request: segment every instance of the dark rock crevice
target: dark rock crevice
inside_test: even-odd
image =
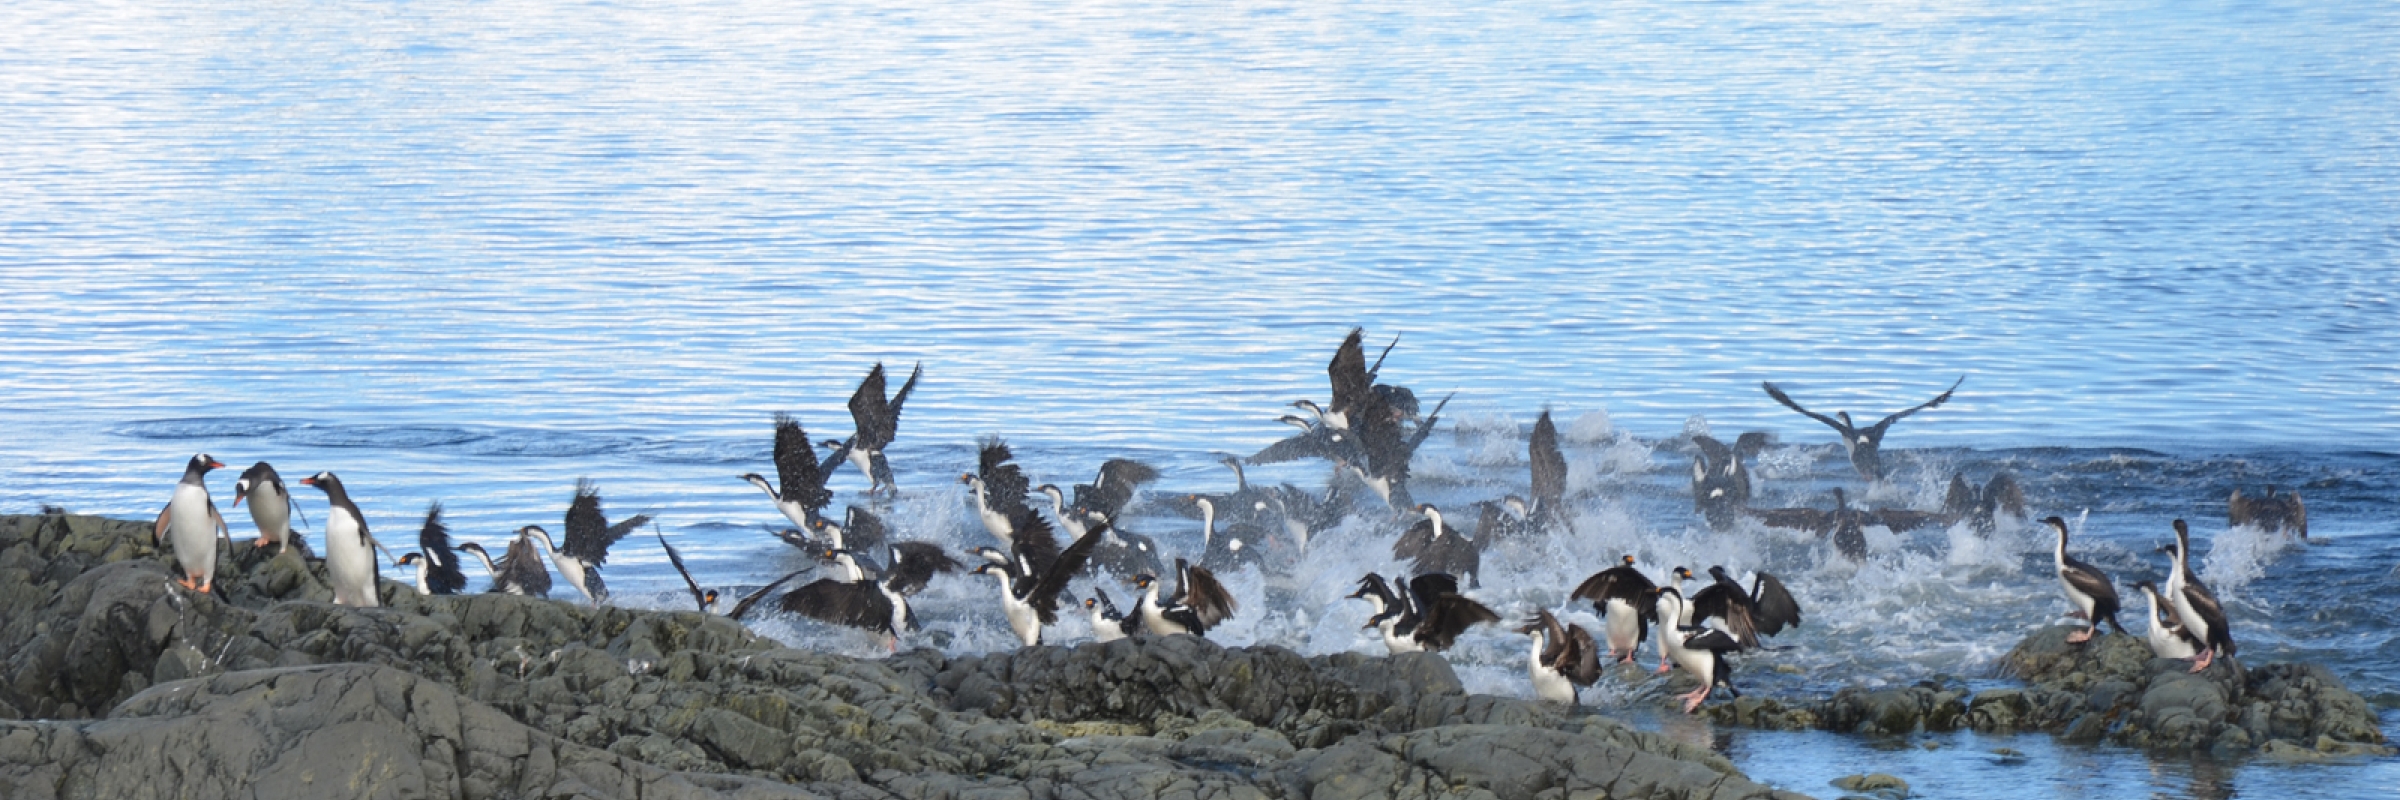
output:
[[[1508,698],[1467,695],[1440,658],[1303,657],[1281,648],[1227,648],[1185,636],[950,658],[926,649],[871,662],[782,647],[721,618],[494,595],[426,597],[387,581],[377,610],[332,605],[316,565],[243,547],[221,557],[221,598],[198,597],[167,582],[167,561],[140,523],[48,515],[0,518],[0,659],[9,670],[0,698],[0,795],[12,798],[309,796],[515,798],[529,797],[1140,798],[1537,797],[1740,798],[1789,796],[1748,781],[1720,756],[1590,715],[1574,715]]]

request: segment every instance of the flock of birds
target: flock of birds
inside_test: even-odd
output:
[[[1391,579],[1369,572],[1349,596],[1371,607],[1369,622],[1390,652],[1444,651],[1471,626],[1503,623],[1499,614],[1467,594],[1479,584],[1483,549],[1511,538],[1570,534],[1566,463],[1550,413],[1544,409],[1529,435],[1530,494],[1483,501],[1474,533],[1454,527],[1441,509],[1411,499],[1409,461],[1438,423],[1447,396],[1423,416],[1413,391],[1377,380],[1390,345],[1370,365],[1361,330],[1353,329],[1328,363],[1331,401],[1296,400],[1279,420],[1297,432],[1247,458],[1226,457],[1236,485],[1227,493],[1186,495],[1166,506],[1200,521],[1197,557],[1167,557],[1156,540],[1122,529],[1118,523],[1157,470],[1131,459],[1108,459],[1090,484],[1033,486],[1003,441],[980,441],[976,469],[960,476],[974,516],[997,543],[954,555],[931,541],[892,541],[875,511],[855,504],[834,520],[829,482],[844,462],[868,477],[868,497],[898,495],[886,454],[922,365],[888,398],[885,368],[877,363],[848,401],[855,428],[848,438],[812,441],[797,419],[775,415],[773,453],[778,480],[744,474],[794,527],[775,531],[811,562],[730,603],[694,578],[664,534],[653,531],[701,611],[743,619],[762,607],[878,633],[888,648],[917,626],[909,601],[943,575],[987,576],[995,583],[1003,617],[1024,646],[1040,645],[1067,601],[1082,603],[1096,637],[1202,635],[1240,611],[1218,573],[1288,570],[1312,538],[1357,511],[1363,486],[1390,519],[1415,519],[1391,545],[1411,571]],[[1571,706],[1608,664],[1629,663],[1658,627],[1659,673],[1681,667],[1700,684],[1682,699],[1689,713],[1720,687],[1736,696],[1729,659],[1802,622],[1800,604],[1774,575],[1757,570],[1746,587],[1721,565],[1708,568],[1708,583],[1687,594],[1693,571],[1677,565],[1656,582],[1627,556],[1572,589],[1602,620],[1606,654],[1588,631],[1541,609],[1514,630],[1529,637],[1528,674],[1538,697]],[[1814,531],[1851,559],[1866,556],[1865,527],[1968,523],[1987,533],[2003,518],[2024,519],[2024,493],[2005,471],[1978,487],[1954,475],[1941,511],[1854,507],[1837,487],[1832,508],[1753,509],[1747,462],[1767,446],[1766,434],[1752,432],[1731,445],[1697,434],[1692,479],[1694,510],[1718,530],[1752,518],[1766,525]],[[596,486],[584,479],[574,490],[559,541],[538,525],[521,526],[497,560],[477,543],[452,544],[438,501],[425,514],[416,550],[389,560],[415,569],[415,590],[450,595],[468,587],[458,553],[472,553],[491,575],[490,591],[547,597],[555,574],[591,603],[607,599],[601,575],[610,547],[651,521],[646,514],[611,523]],[[2186,526],[2178,519],[2166,586],[2138,582],[2147,599],[2150,645],[2163,657],[2192,659],[2195,673],[2235,650],[2221,605],[2190,569]],[[232,547],[231,532],[207,493],[206,474],[225,465],[205,453],[194,456],[157,521],[153,537],[172,546],[187,590],[211,593],[219,543]],[[328,497],[323,571],[340,605],[377,606],[378,543],[337,475],[321,471],[302,481]],[[2077,617],[2090,623],[2070,641],[2088,641],[2104,620],[2121,632],[2119,596],[2106,573],[2067,554],[2067,523],[2052,516],[2057,574]],[[1882,480],[1881,445],[1895,422],[1946,403],[1956,388],[1862,428],[1846,413],[1811,413],[1770,382],[1762,387],[1772,399],[1835,430],[1862,480]],[[235,507],[248,499],[260,546],[309,551],[289,522],[297,505],[273,467],[261,460],[235,481]],[[1321,458],[1333,467],[1324,490],[1249,484],[1243,466]],[[2298,495],[2233,496],[2234,521],[2306,528]],[[1095,584],[1090,596],[1069,597],[1071,580],[1104,575],[1124,580],[1136,597],[1129,613]],[[795,580],[821,570],[821,577],[786,591]]]

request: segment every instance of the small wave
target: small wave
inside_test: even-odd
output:
[[[407,449],[460,444],[488,438],[488,434],[457,427],[408,425],[352,425],[318,426],[311,425],[282,431],[275,437],[280,441],[302,445],[322,447],[366,447]]]
[[[527,430],[523,431],[504,431],[461,442],[464,451],[475,455],[559,458],[596,455],[626,450],[634,445],[634,441],[616,437],[571,433]]]
[[[109,430],[112,434],[142,439],[165,440],[216,438],[241,438],[266,436],[292,428],[293,424],[264,419],[233,417],[199,417],[138,421],[118,426]]]

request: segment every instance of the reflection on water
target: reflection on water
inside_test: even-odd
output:
[[[2053,0],[1995,8],[1792,3],[1391,5],[649,3],[431,2],[384,7],[10,3],[0,14],[0,382],[0,509],[67,508],[147,519],[191,452],[341,472],[376,529],[395,539],[436,498],[467,540],[559,518],[576,477],[597,478],[615,510],[654,512],[709,581],[756,586],[787,556],[755,527],[781,520],[737,474],[768,468],[768,415],[788,409],[825,437],[845,432],[847,393],[872,362],[928,364],[890,456],[909,495],[890,511],[906,536],[980,545],[952,484],[977,435],[1006,434],[1038,480],[1085,480],[1102,458],[1138,456],[1166,470],[1154,498],[1231,485],[1212,455],[1271,443],[1289,399],[1324,395],[1323,361],[1349,325],[1403,335],[1385,374],[1422,391],[1460,394],[1417,470],[1426,499],[1460,506],[1522,488],[1522,427],[1547,404],[1568,440],[1577,536],[1495,553],[1488,599],[1512,612],[1562,606],[1564,586],[1614,557],[1777,571],[1813,608],[1794,650],[1743,667],[1770,694],[1983,673],[2019,632],[2056,616],[2038,535],[1872,534],[1873,558],[1850,566],[1804,536],[1698,527],[1685,491],[1686,430],[1777,432],[1757,464],[1764,506],[1818,505],[1839,484],[1874,502],[1933,508],[1951,473],[2015,472],[2039,509],[2079,519],[2090,558],[2124,579],[2154,572],[2166,520],[2193,519],[2250,657],[2323,660],[2388,709],[2400,695],[2400,500],[2400,281],[2390,220],[2400,217],[2397,8],[2387,4],[2122,6]],[[1909,771],[1923,794],[1970,797],[2022,786],[2120,796],[2351,795],[2400,784],[2387,767],[2196,766],[2015,736],[2025,761],[1986,764],[1987,740],[1890,750],[1844,736],[1691,730],[1779,784],[1824,793],[1822,769]],[[1327,651],[1373,647],[1341,594],[1388,549],[1387,523],[1359,516],[1277,578],[1236,578],[1249,609],[1223,636]],[[1963,376],[1957,399],[1896,427],[1889,485],[1856,487],[1823,429],[1766,401],[1757,383],[1773,379],[1815,407],[1879,417]],[[2214,524],[2230,489],[2300,489],[2322,548]],[[936,587],[929,640],[954,653],[1008,646],[970,585]],[[1523,693],[1518,640],[1476,632],[1452,659],[1476,690]],[[635,545],[609,562],[625,603],[677,603],[662,553]],[[1657,687],[1617,680],[1586,697],[1614,714],[1648,707]],[[775,620],[763,628],[794,643],[863,653],[843,634]],[[1192,524],[1153,509],[1139,529],[1196,548]],[[1315,486],[1322,468],[1296,465],[1253,477]]]

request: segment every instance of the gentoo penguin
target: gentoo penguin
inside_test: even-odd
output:
[[[1559,444],[1558,432],[1549,409],[1545,407],[1537,418],[1528,440],[1532,501],[1530,511],[1526,518],[1535,532],[1548,532],[1564,530],[1567,524],[1565,499],[1568,477],[1568,465]]]
[[[956,573],[963,569],[963,565],[948,555],[939,545],[920,541],[902,541],[888,546],[890,565],[887,571],[890,576],[888,583],[895,592],[904,596],[914,596],[927,587],[934,575]]]
[[[204,478],[210,470],[225,466],[206,453],[194,455],[187,463],[187,468],[175,487],[167,504],[157,516],[154,527],[154,543],[163,540],[171,543],[184,576],[177,584],[204,594],[212,589],[220,531],[229,539],[229,531],[209,495]]]
[[[1234,522],[1222,530],[1218,530],[1218,514],[1214,503],[1206,496],[1194,495],[1189,498],[1201,513],[1204,550],[1200,565],[1212,571],[1234,571],[1246,566],[1266,567],[1260,547],[1268,538],[1258,528],[1242,522]]]
[[[607,519],[595,485],[588,479],[579,479],[564,520],[564,548],[560,547],[540,526],[527,526],[519,531],[538,537],[561,576],[590,602],[597,604],[607,597],[607,591],[598,571],[605,563],[608,548],[650,519],[648,514],[639,514],[612,525]]]
[[[1574,599],[1591,601],[1595,611],[1604,621],[1611,663],[1631,663],[1642,641],[1647,638],[1654,606],[1651,597],[1657,585],[1636,568],[1634,555],[1623,555],[1622,564],[1595,573],[1579,584],[1570,597]]]
[[[1467,538],[1454,528],[1447,525],[1439,509],[1430,504],[1421,504],[1412,509],[1425,517],[1402,534],[1391,550],[1395,559],[1414,561],[1414,571],[1440,573],[1463,576],[1469,588],[1479,587],[1480,557],[1480,542]]]
[[[260,533],[253,547],[265,547],[271,543],[279,545],[278,554],[290,549],[295,544],[301,545],[305,554],[305,544],[291,528],[290,521],[295,504],[288,490],[278,474],[268,462],[261,460],[246,470],[235,482],[236,498],[233,505],[239,508],[246,498],[250,500],[250,514]]]
[[[822,443],[824,447],[840,449],[847,445],[848,458],[862,473],[870,477],[869,494],[882,490],[898,491],[883,450],[896,438],[897,423],[903,406],[922,374],[922,363],[918,363],[898,393],[885,399],[886,379],[883,365],[878,361],[853,393],[848,404],[855,426],[855,432],[848,441],[828,440]]]
[[[336,604],[370,607],[378,607],[376,543],[362,514],[347,493],[339,478],[327,470],[304,479],[302,483],[320,488],[327,495],[330,507],[325,528],[326,547],[325,562],[328,580],[334,592]]]
[[[1712,628],[1669,624],[1663,627],[1660,637],[1661,648],[1667,659],[1694,677],[1701,686],[1692,693],[1676,696],[1684,702],[1683,711],[1693,713],[1715,687],[1722,686],[1735,698],[1741,694],[1730,682],[1731,664],[1723,657],[1728,653],[1738,651],[1743,646],[1726,632]],[[1684,600],[1676,588],[1664,587],[1658,590],[1654,608],[1659,620],[1673,620],[1685,617]]]
[[[1729,530],[1737,523],[1740,513],[1749,508],[1752,496],[1752,486],[1745,462],[1765,448],[1768,439],[1763,432],[1744,432],[1731,447],[1707,435],[1697,435],[1692,439],[1701,452],[1694,460],[1692,483],[1694,506],[1714,530]]]
[[[1094,597],[1084,599],[1084,604],[1089,614],[1095,640],[1104,643],[1124,638],[1139,626],[1139,621],[1126,618],[1119,611],[1105,592],[1098,587],[1094,587]]]
[[[2024,492],[2010,473],[2003,471],[1997,473],[1979,490],[1967,482],[1962,474],[1955,474],[1947,490],[1939,520],[1947,526],[1963,520],[1968,521],[1975,532],[1988,536],[1996,530],[2002,515],[2021,521],[2027,517]]]
[[[663,532],[654,527],[654,535],[669,558],[671,565],[682,578],[696,604],[698,611],[703,614],[712,614],[720,596],[716,589],[702,589],[688,570],[678,551],[664,539]]]
[[[402,557],[400,564],[415,566],[417,573],[416,586],[421,595],[451,595],[460,593],[466,585],[466,579],[450,541],[448,528],[442,519],[442,506],[438,500],[430,504],[419,535],[419,550]]]
[[[1447,574],[1427,573],[1402,581],[1397,592],[1379,573],[1370,573],[1361,579],[1359,589],[1347,597],[1367,601],[1375,612],[1363,627],[1379,630],[1390,654],[1427,651],[1440,652],[1449,649],[1460,634],[1473,625],[1500,622],[1500,617],[1482,604],[1459,593],[1457,579]]]
[[[1160,601],[1158,579],[1150,575],[1137,575],[1132,583],[1142,594],[1134,611],[1145,630],[1154,635],[1164,636],[1182,634],[1204,636],[1206,631],[1232,616],[1238,609],[1238,604],[1206,568],[1190,565],[1182,559],[1176,559],[1176,569],[1179,579],[1176,591],[1164,601]]]
[[[2064,519],[2052,515],[2044,520],[2055,532],[2054,568],[2066,595],[2075,609],[2074,616],[2089,620],[2090,628],[2067,636],[2068,643],[2081,643],[2089,640],[2098,633],[2100,623],[2104,620],[2121,634],[2125,632],[2115,616],[2121,607],[2118,595],[2108,576],[2098,568],[2067,555],[2069,532]]]
[[[810,522],[832,501],[833,493],[825,487],[832,470],[848,457],[848,447],[840,446],[822,461],[818,460],[805,431],[795,418],[779,411],[774,417],[775,424],[773,458],[777,468],[780,490],[755,472],[738,476],[764,491],[775,503],[778,510],[800,530],[807,530]]]
[[[1795,411],[1831,427],[1840,435],[1854,467],[1861,477],[1871,482],[1882,480],[1883,470],[1879,457],[1880,446],[1892,424],[1912,414],[1937,407],[1947,401],[1963,379],[1963,375],[1954,385],[1930,401],[1890,415],[1868,428],[1860,429],[1855,426],[1846,411],[1836,411],[1838,419],[1811,412],[1796,403],[1773,383],[1762,383],[1762,387],[1771,398]]]
[[[486,592],[538,597],[547,597],[552,585],[551,576],[537,545],[531,541],[530,535],[520,530],[514,537],[501,558],[496,563],[480,544],[470,542],[460,545],[460,551],[475,554],[485,565],[493,580]]]
[[[2205,670],[2219,652],[2226,656],[2235,656],[2236,649],[2222,605],[2189,565],[2189,529],[2183,519],[2173,521],[2176,542],[2172,545],[2174,568],[2169,572],[2167,597],[2181,622],[2192,637],[2204,643],[2200,649],[2190,671],[2195,673]]]
[[[1042,572],[1033,572],[1028,564],[1021,561],[1009,566],[986,564],[976,567],[972,573],[997,576],[1004,615],[1024,646],[1030,647],[1040,645],[1042,627],[1057,624],[1058,597],[1072,577],[1082,569],[1084,562],[1100,537],[1102,530],[1091,530],[1071,544]]]
[[[2303,540],[2308,538],[2306,510],[2300,495],[2296,490],[2278,495],[2276,487],[2270,485],[2263,496],[2247,497],[2237,488],[2233,491],[2228,502],[2228,526],[2253,525],[2267,531],[2286,530],[2295,533]]]
[[[1005,545],[1013,545],[1015,536],[1014,528],[1020,509],[1025,508],[1030,484],[1020,467],[1012,463],[1013,454],[1003,441],[995,437],[987,437],[979,442],[977,472],[961,474],[961,483],[968,487],[978,519],[991,534]]]
[[[1563,626],[1547,610],[1537,610],[1537,616],[1516,631],[1529,636],[1531,643],[1528,659],[1528,673],[1537,697],[1546,701],[1572,707],[1578,704],[1577,689],[1595,684],[1601,671],[1597,648],[1589,632],[1578,625]]]
[[[1761,649],[1765,646],[1759,637],[1777,635],[1787,627],[1798,627],[1801,623],[1801,611],[1796,600],[1776,577],[1763,571],[1756,573],[1752,585],[1747,591],[1721,566],[1712,566],[1709,571],[1713,583],[1693,593],[1688,600],[1679,599],[1679,607],[1691,615],[1677,623],[1707,625],[1713,620],[1744,649]],[[1674,571],[1680,596],[1680,582],[1695,577],[1687,568],[1677,567]]]
[[[2169,602],[2163,597],[2155,584],[2149,581],[2136,582],[2135,587],[2143,592],[2146,601],[2145,616],[2148,622],[2145,638],[2156,657],[2174,659],[2190,659],[2196,656],[2203,642],[2194,637],[2182,623]]]

